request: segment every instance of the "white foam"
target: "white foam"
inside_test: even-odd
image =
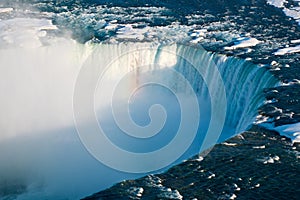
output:
[[[275,55],[282,55],[295,53],[300,52],[300,45],[298,45],[294,47],[289,47],[277,50],[274,54]]]

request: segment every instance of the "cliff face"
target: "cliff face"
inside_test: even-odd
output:
[[[298,175],[300,171],[299,155],[300,145],[295,144],[293,147],[290,141],[277,135],[275,132],[271,132],[255,126],[252,129],[225,142],[215,146],[209,154],[203,157],[199,156],[190,159],[162,174],[150,175],[137,180],[130,180],[121,182],[110,188],[83,199],[86,200],[115,199],[211,199],[249,199],[253,198],[266,199],[296,199],[300,194],[299,186],[300,182]]]

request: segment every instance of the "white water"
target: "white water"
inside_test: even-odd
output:
[[[262,88],[275,86],[276,82],[264,68],[259,68],[252,64],[242,60],[211,54],[199,49],[183,46],[160,47],[146,43],[138,44],[101,45],[93,52],[95,46],[78,44],[72,41],[64,41],[63,43],[36,48],[20,48],[0,49],[0,90],[1,94],[0,105],[0,129],[1,133],[0,142],[0,196],[6,194],[17,193],[16,188],[25,188],[24,194],[19,195],[17,199],[72,199],[86,196],[121,180],[138,177],[143,174],[130,174],[118,172],[107,167],[95,160],[85,149],[81,143],[75,129],[72,106],[74,85],[81,66],[89,56],[89,62],[97,62],[102,59],[108,59],[112,56],[120,55],[127,51],[143,47],[153,50],[125,57],[126,63],[116,63],[117,68],[109,72],[112,81],[116,75],[124,70],[123,66],[130,67],[124,71],[135,69],[148,63],[158,63],[162,66],[161,71],[161,78],[166,79],[175,84],[177,92],[183,94],[186,86],[169,77],[164,77],[164,71],[171,67],[182,73],[191,83],[199,98],[201,111],[200,135],[196,139],[192,146],[181,159],[185,159],[198,152],[203,139],[201,135],[207,128],[208,118],[210,110],[204,108],[210,105],[207,88],[202,79],[191,67],[187,62],[181,59],[164,55],[162,48],[183,56],[200,68],[205,63],[208,70],[204,70],[208,87],[214,89],[209,91],[211,96],[218,98],[220,83],[216,82],[217,71],[213,63],[216,63],[224,81],[228,103],[227,108],[227,115],[223,132],[219,142],[245,130],[254,121],[257,109],[263,102]],[[148,122],[148,116],[140,113],[148,111],[143,104],[161,103],[169,106],[171,125],[178,119],[178,111],[173,107],[177,105],[170,93],[161,91],[153,94],[151,89],[142,91],[137,94],[137,105],[132,107],[133,118],[143,125]],[[131,150],[140,151],[146,148],[160,147],[170,140],[164,138],[165,140],[144,146]],[[113,133],[118,133],[114,126],[109,114],[104,119],[108,123],[107,128],[111,128]],[[171,132],[177,126],[167,125],[170,129],[165,132]],[[92,71],[90,77],[98,75]],[[130,148],[129,144],[123,148]],[[93,70],[97,70],[97,64]]]

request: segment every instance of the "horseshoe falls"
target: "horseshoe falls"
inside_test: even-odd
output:
[[[196,126],[196,134],[190,146],[171,163],[154,172],[161,172],[211,147],[215,142],[219,143],[244,131],[254,122],[258,109],[264,102],[263,90],[277,85],[277,81],[264,67],[260,67],[244,60],[208,52],[202,49],[181,45],[159,45],[152,43],[82,44],[67,39],[47,46],[27,48],[0,48],[0,89],[1,95],[0,112],[0,198],[8,199],[78,199],[125,179],[131,179],[143,176],[149,173],[128,173],[115,170],[98,161],[82,143],[75,126],[73,104],[76,111],[85,112],[85,107],[76,107],[84,96],[77,96],[78,79],[82,73],[87,75],[81,86],[84,94],[95,94],[90,100],[93,104],[95,115],[107,136],[114,144],[128,151],[142,153],[154,151],[168,144],[174,139],[180,125],[182,111],[180,106],[185,105],[190,113],[185,125],[191,126],[196,121],[192,117],[197,108],[192,107],[190,97],[195,96],[200,113]],[[115,121],[109,96],[116,90],[118,92],[114,103],[128,111],[133,122],[141,127],[150,125],[156,121],[150,117],[151,106],[159,104],[165,111],[160,110],[153,116],[165,121],[162,125],[161,133],[147,139],[136,138],[124,133]],[[149,79],[166,85],[152,84],[137,88],[138,83],[147,83]],[[120,82],[121,91],[110,87]],[[187,138],[193,129],[188,127],[184,133]],[[212,134],[212,140],[205,139],[207,133]],[[131,164],[142,164],[137,160]],[[88,71],[81,70],[88,65]],[[124,73],[129,75],[124,78]]]

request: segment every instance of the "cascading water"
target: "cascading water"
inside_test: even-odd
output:
[[[157,79],[164,79],[171,84],[175,91],[188,97],[186,84],[165,75],[170,68],[182,74],[189,82],[199,101],[199,106],[201,113],[198,135],[189,149],[177,162],[187,158],[212,145],[210,143],[201,149],[198,145],[203,142],[205,132],[208,128],[209,119],[212,115],[211,110],[206,108],[212,105],[211,98],[221,99],[220,85],[224,84],[227,101],[226,105],[217,105],[216,108],[227,106],[227,111],[223,131],[217,142],[221,142],[230,137],[247,129],[254,120],[257,110],[264,100],[262,93],[263,88],[276,86],[277,82],[264,68],[260,68],[249,62],[231,57],[222,56],[191,47],[178,45],[160,46],[148,43],[144,43],[81,45],[74,42],[64,42],[64,45],[53,45],[37,48],[0,49],[0,80],[1,102],[0,127],[1,131],[0,146],[0,196],[19,196],[19,199],[29,199],[43,197],[59,199],[83,197],[124,179],[135,178],[145,174],[129,174],[116,171],[102,164],[96,160],[85,150],[76,133],[72,107],[74,86],[82,65],[88,64],[92,66],[89,77],[99,76],[99,66],[112,65],[106,72],[107,76],[105,81],[109,83],[124,73],[131,71],[135,72],[134,79],[129,81],[128,90],[124,96],[132,93],[137,81],[148,78],[148,74],[154,73]],[[170,114],[164,130],[165,135],[151,138],[150,142],[139,146],[136,140],[134,149],[127,136],[120,141],[119,137],[120,131],[113,120],[113,115],[107,111],[109,100],[101,98],[111,92],[110,88],[101,89],[94,87],[95,83],[88,82],[85,86],[86,90],[96,89],[95,105],[97,116],[104,121],[104,127],[113,135],[107,136],[123,148],[138,152],[147,150],[152,151],[163,146],[172,140],[174,129],[179,128],[176,124],[180,117],[180,109],[176,108],[178,104],[173,95],[162,88],[151,87],[136,93],[132,100],[138,103],[130,105],[133,119],[141,125],[149,124],[148,108],[154,103],[161,103]],[[128,101],[121,98],[117,103],[127,105]],[[122,62],[117,60],[113,61],[110,59],[123,56]],[[197,67],[202,70],[204,77],[197,73]],[[135,51],[135,53],[126,55],[128,51]],[[218,78],[219,73],[223,82]]]
[[[197,66],[197,62],[202,67],[202,63],[206,63],[209,70],[205,70],[206,79],[210,81],[206,84],[215,84],[210,91],[211,95],[218,95],[220,88],[217,86],[222,83],[216,83],[216,75],[219,71],[222,77],[222,81],[224,84],[226,92],[227,104],[227,110],[225,126],[231,129],[230,133],[226,135],[226,133],[220,138],[220,142],[234,135],[246,130],[253,122],[257,114],[257,110],[262,104],[264,100],[262,89],[272,87],[277,84],[278,81],[264,68],[259,67],[245,60],[228,57],[206,52],[202,50],[183,46],[179,46],[177,51],[180,51],[184,57],[191,57],[192,62]],[[193,86],[202,98],[206,98],[209,94],[201,77],[198,75],[187,70],[185,62],[176,64],[176,68],[188,78],[193,84]],[[216,64],[217,68],[212,67]]]

